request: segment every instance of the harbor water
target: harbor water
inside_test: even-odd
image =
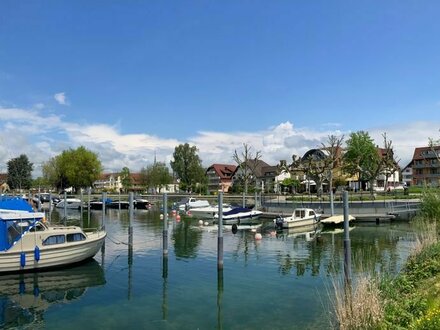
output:
[[[224,270],[219,272],[217,268],[217,232],[215,226],[199,226],[198,220],[184,216],[179,220],[170,215],[168,219],[169,229],[168,258],[163,258],[162,247],[163,222],[158,208],[147,210],[134,210],[132,249],[129,245],[129,210],[107,209],[104,219],[108,235],[104,248],[92,261],[71,268],[37,273],[0,275],[0,327],[24,329],[263,329],[329,329],[332,321],[332,282],[343,276],[343,232],[339,228],[328,231],[310,228],[306,231],[274,231],[272,222],[268,221],[258,230],[263,235],[261,240],[255,240],[255,231],[239,229],[235,234],[227,227],[224,232]],[[362,224],[351,227],[350,234],[354,277],[361,272],[376,271],[394,275],[401,269],[415,240],[415,231],[409,222],[379,224]],[[68,224],[79,224],[87,228],[99,227],[103,218],[101,210],[81,213],[70,209],[67,215]],[[53,223],[62,222],[63,210],[54,210],[50,218]]]

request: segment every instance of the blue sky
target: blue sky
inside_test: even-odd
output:
[[[4,0],[0,5],[0,172],[11,157],[26,153],[35,164],[40,164],[67,148],[82,145],[98,153],[107,171],[118,171],[125,165],[136,171],[152,162],[155,152],[159,161],[169,162],[176,145],[187,142],[197,146],[205,166],[215,162],[232,163],[232,153],[246,143],[261,151],[264,160],[272,164],[320,145],[329,134],[346,134],[359,130],[368,130],[377,143],[381,145],[381,133],[386,132],[394,145],[402,166],[411,158],[415,146],[426,145],[428,137],[440,137],[440,20],[440,2],[436,1],[83,1],[33,1],[23,2]]]

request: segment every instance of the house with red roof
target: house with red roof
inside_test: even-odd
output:
[[[440,186],[440,146],[436,146],[432,148],[430,147],[419,147],[415,148],[412,160],[412,184],[420,186]]]
[[[213,164],[207,168],[206,173],[208,180],[208,191],[209,193],[221,191],[228,192],[231,186],[233,181],[233,177],[237,169],[237,165],[225,164]]]

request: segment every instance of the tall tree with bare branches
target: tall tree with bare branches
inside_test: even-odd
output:
[[[247,194],[248,190],[249,183],[254,180],[256,180],[256,169],[258,165],[258,162],[261,158],[261,151],[256,151],[255,154],[252,150],[252,146],[246,143],[243,143],[243,149],[240,154],[237,150],[234,150],[233,159],[241,169],[240,173],[240,179],[242,180],[244,187],[244,193]]]

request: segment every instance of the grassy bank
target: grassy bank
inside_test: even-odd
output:
[[[349,290],[341,285],[335,285],[335,299],[334,312],[337,320],[335,328],[348,329],[440,329],[440,243],[438,239],[437,230],[435,222],[428,223],[422,222],[423,226],[413,248],[412,253],[399,275],[393,278],[373,275],[363,275],[353,280],[353,284]]]

